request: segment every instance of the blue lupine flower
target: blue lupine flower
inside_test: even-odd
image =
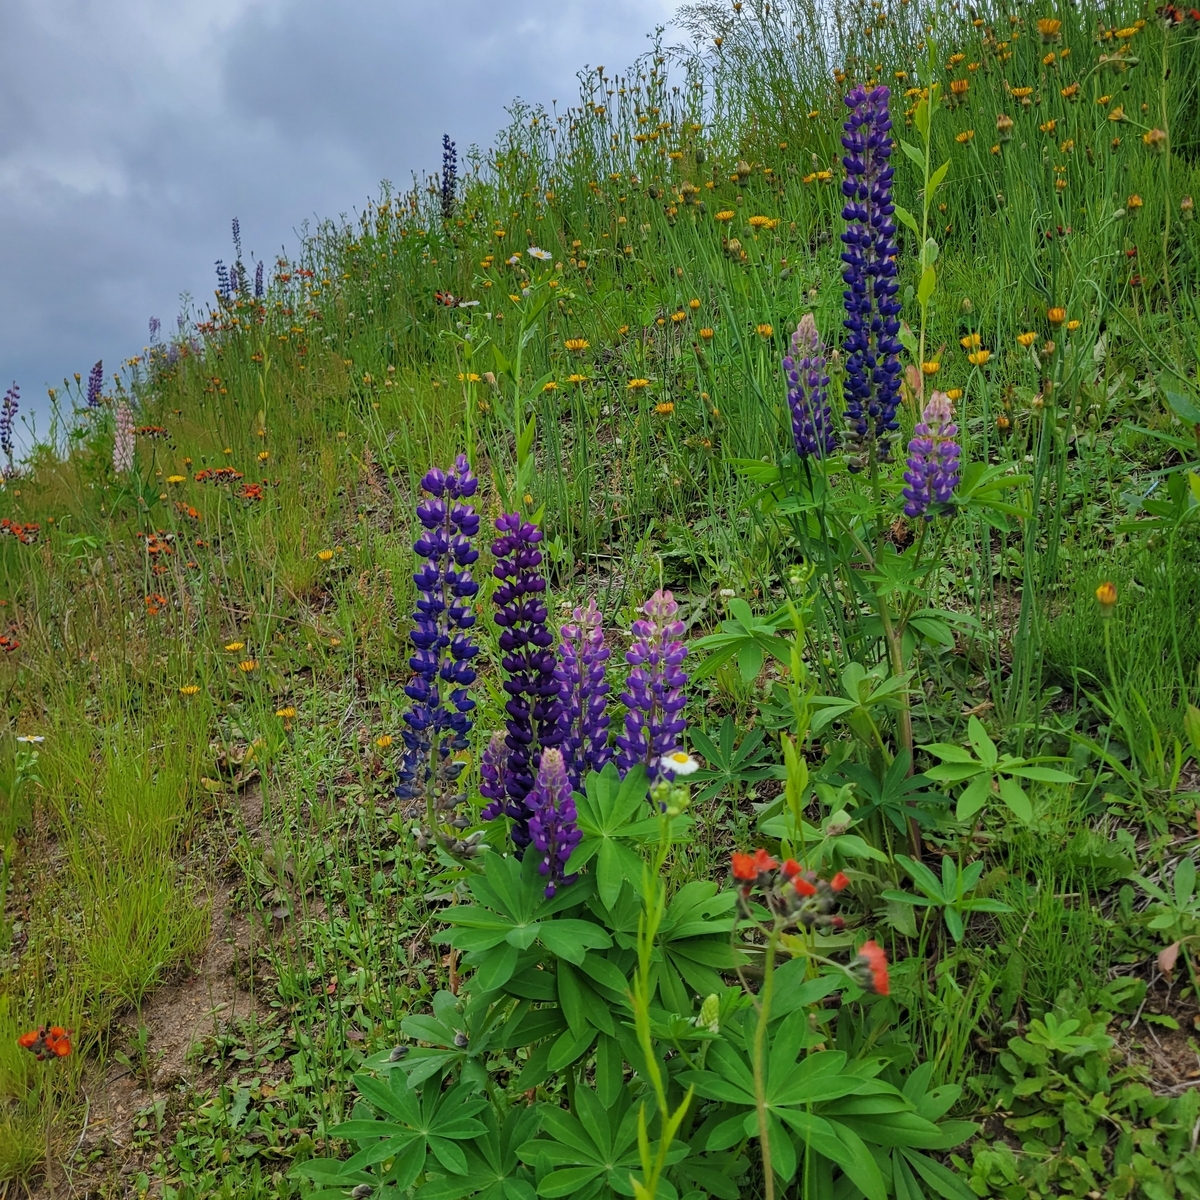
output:
[[[457,176],[457,157],[455,143],[450,139],[448,134],[444,134],[442,142],[443,154],[440,195],[442,216],[447,221],[452,219],[455,211]]]
[[[572,786],[578,790],[589,771],[600,771],[613,755],[608,743],[609,717],[607,711],[607,697],[610,689],[605,677],[605,665],[612,652],[604,644],[600,613],[593,598],[586,607],[574,609],[574,623],[562,626],[558,668],[554,671],[559,684],[561,705],[560,725],[562,730],[561,745]]]
[[[788,383],[788,401],[791,414],[794,448],[801,458],[812,456],[823,458],[837,448],[837,438],[827,397],[828,377],[824,349],[812,314],[804,314],[791,338],[791,354],[783,358],[783,367]]]
[[[89,374],[86,396],[87,408],[99,407],[103,382],[103,360],[98,360],[94,365]]]
[[[467,691],[477,676],[470,662],[479,652],[469,633],[476,619],[471,602],[479,590],[468,569],[479,557],[470,540],[478,533],[480,519],[470,504],[461,503],[476,493],[479,484],[462,454],[449,472],[431,468],[420,484],[428,496],[415,510],[423,530],[413,549],[426,560],[414,575],[418,595],[410,639],[415,650],[408,662],[415,673],[404,690],[413,703],[403,717],[407,727],[402,732],[405,748],[398,771],[397,798],[422,800],[447,812],[461,799],[448,793],[461,771],[464,763],[450,760],[453,753],[467,749],[475,704]]]
[[[904,513],[912,519],[922,515],[927,522],[936,516],[935,505],[944,511],[949,507],[954,489],[958,485],[961,450],[956,438],[958,431],[949,397],[944,392],[934,391],[908,445],[908,458],[903,495],[905,499]]]
[[[11,469],[13,463],[14,447],[14,437],[13,432],[15,419],[19,406],[19,387],[15,381],[5,394],[0,409],[0,449],[4,454]]]
[[[557,748],[548,748],[543,751],[534,786],[529,795],[528,802],[531,813],[528,824],[533,846],[539,855],[538,872],[547,879],[545,894],[547,898],[553,897],[559,887],[574,882],[575,875],[565,876],[564,869],[574,850],[582,839],[582,834],[577,825],[577,813],[563,755]]]
[[[847,337],[846,342],[845,414],[851,438],[863,453],[885,462],[889,455],[891,434],[898,428],[896,413],[900,397],[900,331],[892,175],[889,160],[893,146],[888,105],[890,90],[882,85],[868,92],[860,85],[844,98],[852,113],[844,125],[843,164],[848,174],[841,187],[846,200],[842,215],[849,225],[840,237],[846,247],[842,254]],[[863,462],[852,458],[850,470],[860,470]]]

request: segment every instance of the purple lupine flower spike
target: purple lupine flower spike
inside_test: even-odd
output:
[[[450,221],[454,216],[456,201],[457,175],[457,161],[456,146],[448,134],[444,134],[442,142],[443,150],[443,159],[441,179],[440,200],[443,219]]]
[[[481,757],[479,790],[482,796],[489,802],[480,812],[483,820],[492,820],[507,812],[506,802],[507,794],[504,787],[504,775],[507,750],[504,733],[494,733],[491,738]]]
[[[914,435],[908,446],[908,458],[903,495],[905,499],[904,513],[912,519],[922,515],[927,522],[936,515],[933,505],[944,511],[950,506],[953,491],[959,481],[959,466],[961,450],[957,440],[958,429],[953,420],[953,408],[945,392],[934,391],[922,414],[922,420],[914,428]]]
[[[670,591],[658,590],[644,606],[643,611],[648,619],[635,621],[632,630],[635,639],[625,658],[631,668],[627,680],[627,691],[619,696],[627,710],[623,734],[616,738],[618,770],[623,778],[636,763],[645,763],[651,784],[661,778],[672,779],[672,772],[661,765],[662,757],[678,749],[687,724],[681,715],[686,699],[684,691],[689,676],[680,668],[688,649],[678,639],[684,629],[683,622],[674,619],[679,609]]]
[[[86,397],[87,408],[99,407],[103,382],[103,362],[99,359],[89,373]]]
[[[13,432],[15,419],[19,406],[19,387],[15,381],[5,394],[0,409],[0,447],[11,469],[15,449]]]
[[[612,755],[608,742],[609,717],[607,711],[607,697],[610,689],[605,677],[605,665],[612,651],[605,646],[600,614],[593,598],[585,609],[575,608],[574,623],[562,626],[559,664],[555,673],[559,684],[562,709],[560,717],[561,743],[572,787],[578,790],[589,771],[601,771]]]
[[[405,748],[398,770],[397,797],[403,799],[423,798],[432,805],[434,790],[441,808],[451,809],[458,800],[446,791],[462,771],[462,762],[451,761],[452,753],[466,749],[475,705],[467,690],[477,677],[471,661],[479,652],[469,632],[476,619],[471,603],[479,588],[469,569],[479,556],[470,541],[479,531],[480,519],[470,504],[462,503],[476,492],[478,483],[462,454],[449,472],[431,468],[420,483],[427,496],[415,509],[423,530],[413,548],[425,560],[414,576],[418,595],[410,639],[415,650],[408,662],[415,673],[404,690],[413,703],[404,715],[406,727],[402,732]]]
[[[537,544],[543,539],[541,531],[515,513],[501,516],[495,523],[500,536],[491,547],[497,561],[492,572],[500,582],[492,597],[498,609],[494,621],[500,628],[499,646],[505,678],[508,755],[503,776],[508,815],[515,820],[510,835],[519,853],[529,844],[527,798],[532,787],[542,751],[560,741],[559,715],[561,710],[552,635],[548,626],[545,598],[546,582],[539,569],[543,558]]]
[[[543,750],[535,784],[528,797],[530,812],[528,827],[532,843],[539,855],[538,870],[547,880],[545,894],[547,898],[554,897],[559,886],[572,883],[576,877],[564,875],[565,866],[582,837],[576,822],[576,809],[563,755],[556,747]]]
[[[844,125],[843,164],[847,173],[842,188],[846,201],[842,214],[848,225],[841,236],[843,268],[846,340],[845,415],[849,436],[864,454],[876,450],[878,462],[888,460],[891,434],[898,428],[896,413],[900,396],[900,328],[892,177],[893,169],[889,163],[893,145],[888,107],[891,92],[883,85],[868,91],[858,86],[844,98],[852,113]],[[857,458],[850,461],[851,470],[861,470],[862,462]]]
[[[826,355],[812,313],[803,316],[791,338],[791,354],[783,358],[783,367],[788,383],[788,401],[791,414],[794,447],[801,459],[809,456],[824,457],[837,449],[837,438],[827,397],[829,378],[826,368]]]

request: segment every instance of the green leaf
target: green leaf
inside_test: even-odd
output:
[[[925,168],[925,157],[923,152],[915,146],[903,139],[899,139],[902,151],[919,169],[923,179]]]
[[[913,118],[914,124],[924,139],[928,140],[930,125],[930,111],[929,104],[925,97],[920,97]],[[923,155],[919,164],[924,172],[924,159]]]
[[[999,782],[999,790],[1001,798],[1018,819],[1026,824],[1031,823],[1033,816],[1032,806],[1028,796],[1015,779],[1002,777]]]
[[[928,186],[927,195],[932,196],[941,185],[946,176],[951,162],[948,160],[938,168],[931,175]]]
[[[575,919],[559,919],[554,921],[541,923],[537,939],[555,955],[577,965],[581,963],[588,949],[606,949],[613,943],[610,935],[600,926],[590,921]]]
[[[977,777],[959,796],[956,807],[956,819],[963,821],[968,820],[981,810],[990,800],[992,795],[991,789],[992,776],[984,774]]]
[[[990,769],[996,766],[999,756],[995,744],[988,735],[982,723],[977,717],[971,716],[968,723],[968,738],[980,762]]]
[[[920,231],[916,220],[913,214],[899,204],[894,206],[895,210],[895,216],[915,235],[919,237]]]
[[[1189,855],[1185,855],[1180,861],[1175,871],[1173,882],[1173,888],[1176,905],[1179,909],[1185,909],[1190,906],[1194,894],[1196,879],[1196,866],[1193,858]]]
[[[917,290],[917,299],[920,306],[925,306],[933,295],[936,285],[936,272],[933,266],[929,265],[922,271]]]

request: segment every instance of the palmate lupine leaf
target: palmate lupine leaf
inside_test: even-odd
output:
[[[713,798],[727,788],[733,789],[769,778],[784,779],[787,771],[781,764],[771,761],[773,754],[771,747],[764,745],[765,735],[762,729],[752,729],[745,732],[740,743],[735,745],[736,727],[732,718],[727,716],[723,721],[715,740],[699,729],[691,732],[692,747],[708,765],[693,774],[690,780],[693,788],[693,804]]]

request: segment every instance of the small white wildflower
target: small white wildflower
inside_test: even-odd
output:
[[[676,776],[686,776],[692,774],[700,768],[700,762],[683,750],[679,749],[659,758],[658,764],[661,769],[670,771]]]
[[[458,306],[459,307],[472,307],[479,306],[480,302],[479,300],[460,300]]]
[[[722,588],[719,592],[720,597],[728,599],[734,597],[736,593],[735,593],[734,589],[728,588]]]
[[[39,744],[45,741],[44,735],[18,735],[15,741],[28,744]]]
[[[521,256],[520,252],[516,252],[506,260],[507,264],[515,266],[519,263]]]
[[[528,250],[530,257],[535,258],[541,261],[550,261],[553,257],[551,252],[547,251],[535,246],[531,246]]]

